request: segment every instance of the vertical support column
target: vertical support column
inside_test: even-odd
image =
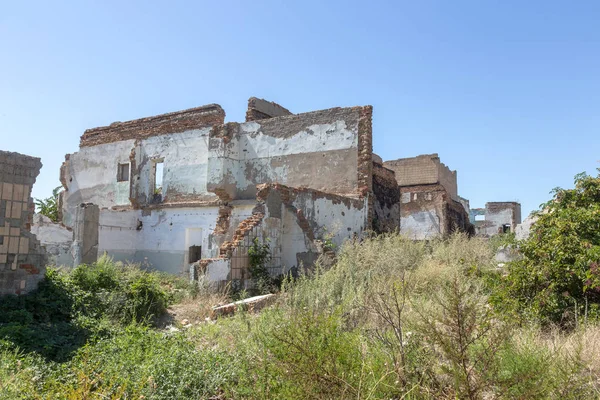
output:
[[[98,256],[99,218],[99,206],[89,203],[82,203],[77,210],[74,228],[74,241],[72,247],[72,253],[75,267],[81,264],[89,264],[95,262]]]
[[[358,124],[358,164],[357,168],[358,176],[358,187],[360,196],[367,199],[367,220],[365,225],[367,230],[373,230],[374,205],[373,192],[373,160],[372,137],[372,106],[365,106],[360,108],[360,114]]]

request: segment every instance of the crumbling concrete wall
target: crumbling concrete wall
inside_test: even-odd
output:
[[[72,247],[73,261],[74,267],[83,264],[92,264],[98,259],[99,235],[99,206],[89,203],[81,203],[77,210],[74,229],[74,239]]]
[[[441,163],[438,154],[434,154],[420,155],[416,157],[406,158],[388,161],[383,162],[383,166],[394,171],[399,186],[414,186],[432,184],[441,184],[455,201],[459,201],[457,186],[457,176],[456,171],[451,171],[445,164]]]
[[[471,234],[475,232],[469,221],[469,217],[462,204],[453,200],[442,185],[421,185],[419,186],[409,186],[401,188],[401,220],[400,225],[402,234],[416,240],[426,240],[449,234],[455,231],[459,231]]]
[[[488,202],[484,209],[472,209],[472,216],[483,215],[483,220],[476,220],[475,227],[477,235],[489,237],[501,233],[514,232],[518,224],[521,224],[521,207],[520,203],[514,202]]]
[[[30,192],[42,165],[40,159],[16,153],[0,151],[0,295],[11,294],[24,294],[37,288],[38,282],[44,277],[46,261],[46,255],[35,236],[30,231],[34,207]]]
[[[371,133],[371,107],[353,107],[349,108],[337,108],[243,123],[232,123],[214,127],[209,144],[210,155],[208,165],[208,190],[221,194],[229,199],[254,199],[256,195],[256,185],[263,183],[279,183],[294,187],[305,187],[342,195],[359,196],[362,186],[368,186],[367,191],[371,190],[372,167],[368,166],[368,171],[359,170],[366,157],[370,165],[372,156]]]
[[[368,198],[356,199],[304,188],[293,188],[278,184],[264,184],[258,186],[258,200],[264,204],[266,225],[269,237],[275,239],[274,247],[279,247],[280,257],[280,270],[285,273],[292,268],[299,268],[302,264],[306,267],[312,266],[323,250],[322,246],[326,239],[330,241],[337,247],[341,246],[344,241],[361,236],[368,227],[369,210],[368,209]]]
[[[35,214],[33,217],[33,222],[31,226],[31,233],[34,234],[47,254],[49,264],[57,266],[73,266],[73,256],[71,252],[71,248],[73,243],[73,231],[61,224],[55,223],[45,216],[41,214]]]

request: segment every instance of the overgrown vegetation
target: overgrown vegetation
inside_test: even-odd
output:
[[[276,289],[273,278],[271,276],[268,269],[268,264],[271,260],[271,252],[268,240],[263,242],[257,237],[255,237],[248,251],[250,277],[254,280],[256,294],[263,294],[268,293]]]
[[[493,259],[498,243],[457,234],[443,240],[416,243],[393,233],[348,242],[339,249],[336,263],[329,268],[320,267],[283,282],[277,303],[259,314],[239,313],[233,317],[206,322],[181,330],[163,330],[152,326],[156,316],[169,304],[196,298],[196,307],[205,309],[211,292],[206,288],[194,289],[182,281],[114,263],[105,258],[93,266],[79,268],[69,273],[51,270],[45,283],[35,295],[3,299],[0,326],[0,398],[40,398],[257,399],[584,399],[600,397],[600,328],[595,319],[593,300],[586,283],[597,244],[590,221],[595,221],[599,198],[592,195],[598,178],[580,177],[575,192],[558,195],[541,217],[529,242],[521,244],[525,258],[501,270]],[[578,299],[577,313],[569,302],[541,306],[543,294],[551,299],[562,294],[564,279],[571,283],[575,274],[581,281],[581,292],[569,291],[569,296]],[[256,242],[254,266],[265,265],[267,248]],[[544,247],[546,240],[554,241],[554,251],[533,248],[535,243]],[[550,285],[528,285],[533,278]],[[573,315],[569,324],[563,323],[570,309]],[[587,297],[587,311],[578,304]],[[582,268],[571,274],[574,264]],[[560,205],[569,195],[572,201]]]
[[[55,223],[59,221],[58,199],[62,186],[54,188],[51,196],[45,199],[35,199],[35,204],[37,208],[37,212],[51,219]]]
[[[597,319],[600,311],[600,175],[596,177],[580,174],[575,177],[575,189],[555,189],[553,199],[541,206],[543,211],[536,213],[538,220],[533,226],[529,239],[518,245],[524,258],[511,264],[504,280],[504,292],[500,292],[498,300],[510,309],[530,318],[534,318],[543,324],[558,323],[564,326],[574,326],[589,319]]]

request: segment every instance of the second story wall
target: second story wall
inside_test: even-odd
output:
[[[211,135],[209,150],[208,189],[227,199],[253,199],[256,195],[256,185],[263,183],[280,183],[288,186],[309,188],[329,193],[351,196],[358,196],[363,185],[371,189],[372,173],[360,174],[361,163],[368,158],[368,169],[372,171],[371,156],[371,107],[353,107],[349,108],[337,108],[243,123],[231,123],[215,127]]]

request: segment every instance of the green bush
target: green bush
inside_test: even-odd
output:
[[[575,189],[555,189],[553,199],[541,207],[543,211],[536,214],[538,219],[532,227],[530,237],[518,245],[524,258],[509,264],[507,275],[504,279],[495,300],[497,306],[508,310],[513,309],[518,311],[527,318],[532,318],[544,324],[558,323],[564,326],[573,326],[580,320],[599,317],[600,307],[600,174],[597,178],[581,174],[575,177]]]

